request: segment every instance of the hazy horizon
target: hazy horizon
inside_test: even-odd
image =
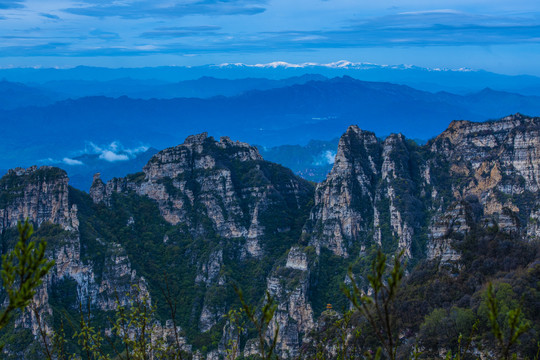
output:
[[[406,63],[377,63],[361,61],[352,61],[343,59],[327,62],[316,62],[312,61],[298,62],[290,62],[279,60],[260,63],[250,63],[238,61],[234,62],[208,63],[204,63],[193,65],[180,64],[162,65],[146,65],[142,64],[129,66],[117,65],[78,64],[59,66],[35,65],[22,65],[18,66],[10,65],[0,65],[0,70],[19,69],[43,69],[66,70],[84,67],[91,68],[118,69],[128,69],[155,68],[168,67],[189,68],[212,67],[216,68],[230,66],[244,66],[248,68],[272,68],[276,69],[283,68],[298,68],[323,67],[333,69],[346,69],[350,68],[365,69],[375,68],[403,70],[411,69],[415,68],[421,70],[441,72],[491,72],[495,74],[514,76],[531,76],[540,77],[540,71],[537,75],[530,73],[507,73],[487,70],[483,68],[457,67],[432,67]],[[340,65],[340,63],[350,63],[347,65]]]

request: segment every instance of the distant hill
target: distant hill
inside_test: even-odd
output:
[[[267,90],[254,90],[232,97],[157,99],[144,100],[127,98],[90,97],[62,101],[43,107],[36,106],[0,111],[0,118],[4,135],[0,147],[3,156],[0,167],[6,168],[18,165],[29,165],[42,158],[62,158],[89,141],[104,143],[119,141],[128,146],[143,143],[156,148],[164,148],[180,141],[189,134],[208,130],[214,137],[228,134],[234,138],[268,147],[289,144],[307,144],[311,139],[330,140],[340,135],[343,128],[352,123],[384,135],[399,131],[410,138],[429,139],[446,128],[452,120],[463,119],[478,121],[501,117],[507,114],[520,112],[531,116],[540,114],[540,97],[521,95],[487,89],[468,95],[458,95],[445,92],[434,93],[417,90],[408,86],[385,83],[360,81],[347,76],[321,81],[315,81]]]

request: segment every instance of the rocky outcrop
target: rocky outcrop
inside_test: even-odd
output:
[[[540,134],[540,119],[517,114],[497,121],[478,123],[455,121],[439,136],[422,148],[411,143],[400,134],[392,134],[382,142],[371,133],[352,125],[341,138],[334,166],[326,180],[317,187],[314,207],[304,229],[304,238],[318,249],[322,247],[330,249],[334,254],[346,257],[363,246],[378,245],[388,249],[402,249],[408,257],[413,256],[412,251],[428,239],[426,252],[429,258],[458,259],[458,254],[451,251],[448,242],[443,241],[445,234],[462,231],[455,228],[461,217],[460,202],[474,196],[482,209],[482,216],[476,220],[482,223],[494,222],[503,231],[533,236],[538,232],[536,200],[539,194]]]
[[[427,259],[439,259],[444,263],[455,262],[460,259],[460,255],[453,245],[453,241],[463,239],[473,228],[475,220],[472,213],[471,206],[465,201],[455,203],[444,213],[434,217],[430,226],[430,236],[427,248]]]
[[[465,121],[455,121],[450,124],[449,128],[430,143],[430,150],[443,155],[454,164],[458,165],[466,163],[470,165],[469,174],[477,180],[465,189],[478,192],[502,185],[501,190],[507,193],[526,191],[535,192],[539,190],[540,178],[540,165],[538,161],[540,154],[540,118],[532,118],[517,114],[495,121],[476,123]],[[516,182],[504,181],[503,174],[510,177],[519,176],[523,177],[523,181]],[[491,173],[492,181],[482,181],[478,176],[487,172]]]
[[[407,145],[405,137],[401,134],[390,134],[382,144],[382,163],[380,175],[381,182],[376,195],[376,202],[374,208],[374,239],[377,244],[382,245],[384,237],[383,230],[385,224],[381,220],[389,221],[391,236],[386,236],[397,242],[397,248],[404,251],[405,257],[412,257],[411,251],[414,235],[420,229],[424,209],[416,189],[422,184],[415,184],[413,180],[417,168],[412,166],[411,162],[418,160],[411,157],[411,152]]]
[[[57,262],[34,301],[45,323],[54,313],[50,300],[54,289],[64,283],[73,288],[77,298],[99,310],[108,311],[116,308],[115,293],[121,294],[120,302],[125,304],[135,284],[144,295],[152,291],[152,282],[141,277],[159,269],[179,276],[174,279],[189,300],[182,299],[182,326],[206,339],[212,337],[213,349],[195,349],[194,358],[221,359],[234,331],[223,317],[235,303],[231,298],[230,282],[246,285],[250,303],[263,298],[264,285],[277,304],[275,317],[267,333],[268,338],[279,326],[277,352],[284,358],[296,357],[309,333],[325,326],[325,319],[314,324],[314,311],[321,312],[324,304],[311,301],[319,285],[327,295],[334,278],[346,279],[344,272],[324,278],[330,264],[338,264],[343,272],[348,264],[364,264],[375,248],[382,248],[387,254],[400,250],[415,262],[426,258],[445,269],[459,269],[467,257],[463,250],[479,234],[500,231],[511,241],[525,237],[533,241],[540,237],[540,119],[516,115],[482,124],[456,120],[447,130],[422,147],[397,133],[380,140],[372,133],[351,125],[341,139],[332,171],[316,189],[281,166],[264,161],[254,147],[222,137],[218,142],[205,133],[188,137],[183,144],[161,151],[150,160],[142,172],[104,182],[96,173],[89,197],[68,189],[66,172],[49,167],[12,170],[0,180],[0,231],[8,234],[17,221],[27,217],[42,229],[52,226],[59,231],[48,249],[48,255]],[[244,356],[258,353],[258,343],[245,332],[241,343]],[[35,314],[27,313],[16,325],[37,331]],[[168,323],[157,326],[158,337],[169,338],[174,329]],[[367,291],[364,268],[356,278],[360,286]],[[155,213],[156,221],[143,217]],[[136,255],[147,250],[148,258]]]
[[[79,225],[77,217],[77,207],[68,203],[68,178],[66,172],[60,169],[47,166],[38,167],[33,166],[27,169],[19,168],[9,170],[7,174],[0,179],[0,232],[17,224],[17,222],[28,218],[33,223],[38,226],[45,222],[50,222],[60,225],[67,230],[77,230]]]

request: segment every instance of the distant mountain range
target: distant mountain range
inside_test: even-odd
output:
[[[214,77],[224,79],[262,78],[278,80],[310,74],[318,74],[326,77],[347,76],[366,81],[380,81],[408,85],[425,91],[446,91],[463,94],[479,91],[486,87],[502,91],[516,92],[527,95],[540,95],[540,78],[528,75],[510,76],[480,70],[464,69],[432,69],[406,65],[397,65],[391,66],[366,63],[355,63],[347,61],[339,61],[334,63],[324,64],[311,63],[295,64],[280,62],[250,65],[242,63],[198,66],[193,67],[177,66],[130,68],[105,68],[81,66],[67,69],[43,68],[16,68],[0,69],[0,79],[28,84],[42,84],[53,82],[44,87],[54,87],[64,82],[79,81],[90,83],[89,90],[97,86],[99,91],[103,91],[104,87],[110,86],[110,90],[114,92],[118,86],[123,87],[125,91],[135,91],[129,87],[134,81],[137,86],[141,84],[159,87],[164,84],[198,79],[202,77]],[[264,89],[263,85],[259,84],[257,88]],[[108,84],[94,84],[106,81]],[[143,91],[140,96],[148,96]],[[81,91],[76,86],[74,90]],[[90,95],[100,95],[96,92]]]
[[[359,81],[350,77],[332,78],[266,90],[253,90],[231,97],[156,99],[132,99],[128,97],[111,98],[103,96],[64,100],[45,106],[28,106],[10,110],[0,110],[0,121],[3,127],[3,135],[0,150],[3,154],[0,167],[7,168],[19,165],[30,165],[44,159],[59,159],[70,157],[86,143],[106,144],[118,141],[128,147],[144,145],[160,149],[179,142],[189,134],[207,130],[214,136],[229,134],[234,138],[269,147],[287,144],[307,144],[311,139],[330,140],[336,138],[348,124],[355,124],[383,135],[398,131],[410,138],[429,139],[444,129],[454,119],[481,121],[519,112],[529,115],[540,115],[540,97],[521,95],[487,89],[468,95],[460,95],[444,92],[434,93],[417,90],[407,86],[388,83]]]

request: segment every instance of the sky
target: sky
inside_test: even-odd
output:
[[[314,62],[325,63],[343,60],[381,64],[407,64],[433,68],[462,68],[483,69],[499,73],[540,75],[540,0],[247,0],[0,0],[0,67],[38,66],[43,67],[70,67],[79,65],[117,67],[132,67],[173,65],[184,66],[241,62],[250,64],[284,61],[294,63]]]

